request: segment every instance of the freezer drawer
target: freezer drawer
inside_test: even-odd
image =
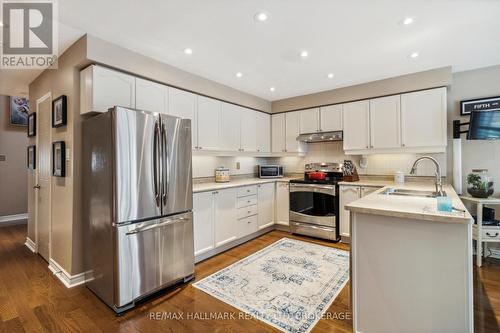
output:
[[[194,273],[193,212],[186,213],[150,221],[123,226],[117,228],[117,263],[118,277],[116,282],[115,307],[119,308],[160,289],[168,286]]]
[[[294,221],[290,221],[290,229],[292,233],[298,234],[315,237],[329,240],[334,241],[338,241],[338,234],[335,228],[324,226],[298,222]]]

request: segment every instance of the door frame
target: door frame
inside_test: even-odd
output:
[[[36,121],[37,134],[36,139],[36,148],[37,155],[40,153],[39,144],[39,118],[39,104],[46,101],[48,99],[52,102],[52,93],[49,91],[43,96],[36,100],[36,110],[37,114]],[[48,190],[49,218],[49,260],[52,256],[52,251],[51,247],[52,241],[52,222],[51,199],[51,195],[52,181],[50,178]],[[39,192],[36,190],[35,195],[35,252],[38,253],[39,238],[38,235],[38,198]],[[35,171],[35,184],[38,184],[39,180],[39,170],[38,163],[40,162],[40,158],[37,156],[36,161],[37,163]],[[52,141],[52,131],[53,130],[49,129],[49,145]]]

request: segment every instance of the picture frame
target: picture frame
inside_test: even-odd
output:
[[[63,141],[57,141],[52,143],[52,172],[53,176],[58,177],[65,177],[65,142]]]
[[[52,127],[55,128],[61,127],[66,125],[67,123],[67,98],[65,95],[61,95],[52,102]]]
[[[36,136],[36,113],[30,113],[28,117],[28,126],[27,135],[28,137],[32,137]]]
[[[497,97],[479,98],[467,100],[460,101],[460,116],[466,116],[470,115],[472,111],[487,111],[500,110],[500,96],[495,96]]]
[[[27,147],[27,166],[29,170],[35,170],[36,168],[36,147],[35,145],[31,145]]]
[[[28,124],[29,106],[29,102],[27,98],[23,97],[15,96],[10,96],[10,125],[15,126],[26,127]]]

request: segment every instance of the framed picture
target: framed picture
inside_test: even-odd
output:
[[[65,142],[63,141],[58,141],[53,143],[52,148],[52,172],[53,176],[60,177],[65,177]]]
[[[67,122],[67,98],[64,94],[56,99],[52,102],[52,127],[55,128],[63,126],[65,126]]]
[[[30,113],[28,117],[28,137],[32,137],[36,136],[36,113]]]
[[[28,126],[29,103],[27,98],[22,97],[10,96],[10,124],[16,126]]]
[[[487,111],[500,110],[500,96],[498,97],[494,97],[466,100],[460,102],[461,107],[460,110],[460,115],[463,116],[470,115],[472,111]]]
[[[34,145],[32,145],[27,147],[27,165],[28,169],[32,170],[36,169],[36,146]]]

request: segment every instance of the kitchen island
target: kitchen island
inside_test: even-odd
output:
[[[388,188],[387,186],[345,206],[351,215],[351,270],[353,325],[354,332],[399,332],[473,332],[472,265],[472,218],[451,186],[445,184],[444,189],[450,198],[455,209],[449,213],[437,212],[436,198],[384,194]],[[411,184],[391,186],[393,188],[422,191],[434,191],[434,184]]]

